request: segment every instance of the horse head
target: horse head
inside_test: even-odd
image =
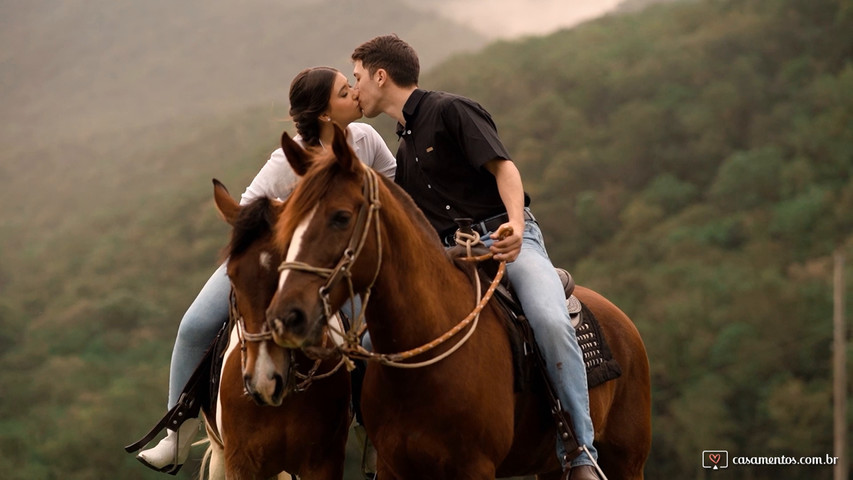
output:
[[[328,320],[352,295],[363,293],[375,280],[380,254],[377,250],[377,236],[374,228],[378,227],[378,175],[362,164],[348,144],[344,133],[336,127],[336,133],[331,148],[320,151],[306,151],[285,133],[282,137],[282,147],[291,166],[302,178],[289,200],[275,228],[275,240],[284,257],[277,290],[267,310],[267,323],[277,344],[290,348],[304,348],[320,346]]]
[[[240,343],[242,360],[242,372],[245,389],[259,405],[280,405],[287,391],[292,363],[290,352],[274,343],[266,326],[265,310],[275,292],[278,275],[276,269],[281,260],[278,251],[272,244],[272,228],[285,205],[281,202],[263,197],[243,207],[232,199],[224,185],[214,179],[214,197],[217,208],[222,216],[233,228],[230,242],[224,252],[228,259],[227,272],[232,284],[232,316]]]

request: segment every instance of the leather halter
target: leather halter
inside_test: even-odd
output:
[[[336,373],[345,362],[345,357],[334,367],[328,372],[317,375],[322,359],[316,359],[306,375],[296,369],[297,363],[294,349],[287,349],[289,358],[288,367],[285,373],[285,388],[295,392],[305,391],[315,380],[326,378]],[[260,333],[247,332],[244,318],[237,305],[235,290],[232,283],[230,299],[229,316],[230,320],[237,332],[238,339],[240,343],[241,359],[241,372],[245,372],[247,349],[247,342],[253,342],[258,343],[274,339],[265,321]],[[296,378],[302,379],[301,383],[296,383]],[[328,341],[328,337],[324,337],[324,345]]]
[[[311,266],[303,262],[283,262],[279,267],[279,271],[290,269],[313,273],[328,279],[318,292],[323,304],[323,316],[326,321],[332,316],[332,309],[329,299],[330,291],[346,276],[351,300],[355,296],[350,267],[355,262],[365,245],[372,221],[375,227],[377,250],[377,263],[374,275],[363,296],[362,308],[349,331],[341,333],[344,338],[344,345],[337,347],[347,361],[349,370],[355,368],[350,359],[357,358],[379,361],[383,365],[401,368],[417,368],[433,364],[447,357],[463,345],[473,333],[476,328],[480,313],[492,296],[505,271],[505,261],[500,262],[498,272],[486,293],[481,296],[479,276],[475,275],[478,301],[472,312],[449,331],[438,338],[419,347],[398,353],[388,354],[380,354],[368,351],[361,346],[359,339],[366,328],[364,316],[372,288],[379,274],[382,260],[381,226],[378,212],[381,208],[377,175],[371,168],[364,168],[365,178],[362,190],[368,203],[360,209],[349,245],[344,251],[336,266],[330,269]],[[447,351],[429,360],[415,363],[406,363],[402,361],[424,353],[440,345],[469,325],[472,326],[464,337]],[[478,234],[475,239],[460,243],[469,245],[469,261],[479,261],[485,258],[470,256],[470,246],[480,240]]]
[[[323,318],[326,322],[333,314],[330,301],[330,294],[332,290],[342,279],[346,278],[351,299],[355,297],[352,275],[351,266],[357,259],[364,247],[370,230],[370,223],[374,224],[377,246],[377,263],[374,275],[366,290],[360,316],[356,319],[361,323],[366,305],[369,300],[370,293],[380,271],[382,255],[381,232],[381,226],[378,213],[381,208],[379,197],[378,178],[374,170],[364,167],[365,177],[362,191],[368,203],[360,208],[356,220],[353,232],[348,245],[334,268],[327,268],[315,267],[300,261],[288,262],[282,262],[278,268],[279,272],[289,269],[313,273],[327,279],[324,285],[319,288],[318,293],[323,304]],[[346,343],[353,341],[358,342],[357,337],[362,332],[356,332],[357,328],[354,322],[354,328],[343,334]]]

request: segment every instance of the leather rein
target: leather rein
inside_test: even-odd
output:
[[[353,233],[347,246],[337,264],[334,268],[321,268],[312,266],[302,262],[283,262],[279,267],[279,272],[288,269],[313,273],[327,279],[326,283],[317,291],[323,304],[324,318],[327,322],[331,315],[330,292],[342,279],[346,278],[350,301],[356,297],[353,286],[351,266],[357,259],[364,247],[372,224],[375,232],[377,257],[376,269],[370,283],[365,290],[361,307],[349,330],[337,332],[344,338],[344,344],[336,347],[346,360],[348,370],[355,368],[352,359],[361,359],[375,361],[388,366],[400,368],[420,368],[439,362],[459,349],[473,334],[476,329],[480,313],[491,298],[505,271],[505,261],[500,262],[498,270],[487,291],[483,294],[481,288],[479,275],[475,274],[477,301],[473,310],[456,325],[439,337],[418,347],[398,353],[382,354],[369,351],[362,346],[359,339],[366,329],[365,314],[372,289],[379,275],[382,259],[381,225],[379,213],[380,207],[378,173],[364,166],[365,178],[362,190],[367,202],[359,211]],[[469,325],[470,329],[458,342],[444,352],[428,360],[412,363],[404,361],[430,351],[447,341]],[[467,247],[468,255],[464,260],[477,262],[490,258],[492,255],[472,256],[471,247],[479,242],[479,234],[472,235],[456,232],[456,242]],[[271,332],[265,332],[265,336],[271,336]]]

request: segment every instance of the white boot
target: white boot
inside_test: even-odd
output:
[[[137,459],[148,467],[161,472],[173,474],[178,472],[189,455],[193,441],[199,432],[200,421],[196,417],[185,421],[176,431],[167,428],[167,436],[154,447],[141,452],[137,455]]]

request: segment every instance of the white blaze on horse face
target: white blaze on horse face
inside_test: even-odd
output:
[[[260,253],[259,258],[259,263],[261,267],[265,270],[270,270],[271,266],[272,255],[268,252],[265,251]]]
[[[274,379],[277,373],[276,366],[269,353],[267,346],[267,342],[260,342],[255,362],[255,367],[252,379],[254,390],[266,400],[271,402],[276,386]]]
[[[311,211],[299,224],[295,230],[286,255],[285,262],[292,262],[297,259],[302,247],[305,233],[318,208],[315,206]],[[286,269],[281,272],[278,285],[278,290],[281,290],[285,282],[290,270]]]

